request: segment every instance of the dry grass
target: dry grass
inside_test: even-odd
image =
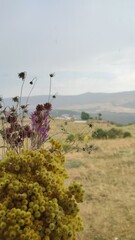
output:
[[[75,170],[71,169],[69,171],[71,177],[76,179],[81,182],[84,186],[85,190],[85,200],[81,207],[81,213],[84,219],[85,225],[85,229],[83,233],[78,239],[80,240],[85,239],[85,240],[102,238],[108,240],[117,238],[120,239],[135,239],[135,230],[134,226],[135,222],[135,194],[134,190],[135,180],[135,171],[134,150],[128,147],[133,147],[133,140],[130,145],[125,142],[120,140],[119,148],[117,143],[117,150],[115,150],[116,145],[115,141],[106,142],[108,148],[104,148],[104,144],[98,142],[98,146],[99,144],[101,148],[90,156],[82,155],[82,161],[86,163],[86,168],[80,166],[80,168]],[[69,162],[71,157],[73,160],[73,154],[72,156],[68,156]],[[77,159],[76,153],[74,156]],[[113,153],[113,148],[115,151]]]
[[[135,189],[134,191],[135,183],[135,162],[134,155],[135,153],[134,142],[135,144],[134,137],[125,139],[105,140],[95,140],[91,142],[98,147],[96,151],[89,155],[83,152],[79,153],[69,153],[66,157],[66,161],[71,161],[74,159],[77,161],[81,161],[84,163],[78,168],[72,168],[68,169],[71,179],[75,179],[82,183],[85,189],[85,196],[83,204],[80,205],[81,213],[84,220],[84,232],[78,236],[78,240],[135,240]],[[126,127],[121,128],[129,131],[134,135],[134,126],[130,126]]]
[[[89,155],[85,152],[70,152],[66,154],[66,163],[70,162],[67,169],[71,179],[75,179],[79,182],[82,183],[85,189],[85,195],[84,202],[80,206],[81,212],[84,222],[84,231],[78,235],[78,240],[135,240],[135,189],[134,191],[135,183],[135,158],[134,160],[135,149],[134,145],[135,143],[134,138],[135,134],[134,125],[130,125],[132,126],[120,127],[123,131],[130,131],[133,137],[132,138],[109,140],[90,140],[90,144],[93,144],[98,148]],[[85,126],[82,124],[76,125],[70,121],[67,127],[71,132],[81,131]],[[95,124],[94,129],[101,127],[104,129],[108,129],[115,126],[104,124],[103,125]],[[75,168],[75,160],[79,164]],[[85,130],[87,131],[87,125]]]
[[[109,140],[90,140],[90,144],[94,144],[97,149],[90,154],[82,151],[78,152],[73,151],[66,154],[66,165],[70,178],[69,182],[74,179],[83,184],[85,192],[84,202],[80,206],[81,214],[84,221],[84,231],[78,235],[78,240],[135,240],[135,157],[134,159],[135,151],[135,139],[134,141],[135,132],[134,125],[119,128],[125,131],[130,131],[133,137],[132,138]],[[88,128],[87,124],[76,124],[70,121],[66,127],[63,122],[63,121],[57,120],[52,123],[51,135],[61,131],[63,125],[69,132],[74,133],[85,131],[87,132]],[[103,129],[112,127],[107,124],[99,125],[95,123],[94,130],[99,126],[103,128]],[[64,133],[56,136],[62,143],[65,139],[66,135]]]

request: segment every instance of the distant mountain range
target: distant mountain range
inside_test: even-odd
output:
[[[91,116],[95,116],[99,114],[97,113],[102,113],[102,118],[106,120],[124,124],[133,123],[135,122],[135,91],[127,91],[129,92],[107,93],[92,93],[90,92],[78,95],[63,96],[61,95],[56,96],[56,98],[52,98],[52,102],[53,108],[55,115],[59,114],[61,112],[66,114],[79,116],[82,111],[88,112]],[[33,111],[36,105],[39,104],[47,102],[48,98],[48,96],[44,96],[40,95],[42,96],[31,96],[29,99],[29,106],[30,111]],[[8,99],[4,99],[6,105],[11,105],[11,99],[7,98]],[[23,97],[22,101],[24,105],[25,104],[27,97]]]

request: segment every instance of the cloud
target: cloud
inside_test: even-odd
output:
[[[113,92],[133,90],[135,89],[135,48],[129,48],[118,51],[120,52],[114,51],[94,57],[90,60],[89,64],[85,63],[75,68],[70,67],[68,68],[64,68],[62,71],[58,72],[58,78],[55,83],[55,87],[56,89],[58,84],[63,94],[67,94],[71,93],[72,94],[76,93],[77,94],[90,91],[95,92]]]
[[[8,0],[1,2],[0,15],[1,19],[0,24],[1,29],[0,48],[0,61],[1,71],[0,80],[2,84],[0,90],[4,96],[16,95],[16,92],[20,85],[17,78],[17,73],[21,71],[28,71],[28,80],[34,77],[38,77],[38,81],[32,94],[48,94],[49,82],[48,76],[50,72],[56,72],[56,76],[53,80],[53,91],[62,94],[77,94],[90,91],[95,92],[106,92],[123,91],[135,89],[134,79],[135,75],[134,71],[135,67],[135,16],[134,12],[135,2],[131,0],[127,1],[125,0],[101,1],[97,0],[93,1],[87,0],[74,0],[64,1],[60,0],[56,3],[54,0],[46,1],[27,1],[25,0],[21,2],[16,0],[12,3]],[[23,94],[27,94],[27,90]]]

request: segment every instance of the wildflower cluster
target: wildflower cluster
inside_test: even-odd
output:
[[[30,139],[31,141],[31,147],[36,149],[41,147],[41,146],[47,139],[48,138],[49,124],[50,123],[49,116],[51,108],[51,103],[47,103],[43,105],[37,105],[36,110],[32,113],[31,114],[31,125],[26,124],[24,125],[20,120],[18,116],[17,108],[13,107],[9,108],[8,112],[6,109],[1,110],[1,114],[2,128],[0,131],[0,133],[8,149],[15,149],[18,153],[23,146],[25,138],[26,139]],[[23,115],[23,119],[25,117],[25,113],[27,113],[27,106],[23,105],[21,107]]]
[[[79,215],[78,203],[83,201],[83,190],[81,186],[74,182],[65,188],[64,182],[67,177],[67,173],[64,167],[64,156],[61,152],[61,146],[58,142],[51,140],[51,145],[49,150],[41,148],[38,150],[23,150],[21,154],[17,154],[14,150],[10,150],[0,162],[0,239],[5,240],[49,240],[76,240],[76,233],[82,229],[82,222]]]
[[[82,186],[74,182],[68,186],[65,186],[65,181],[68,177],[64,164],[65,159],[63,154],[61,144],[52,139],[48,143],[48,148],[43,148],[43,144],[49,137],[48,135],[50,119],[50,112],[52,107],[50,102],[43,104],[37,104],[35,111],[30,115],[31,124],[24,124],[24,118],[28,111],[28,102],[29,94],[25,105],[22,105],[22,92],[26,76],[26,72],[22,72],[17,75],[22,79],[21,93],[19,97],[13,97],[14,106],[6,108],[3,101],[4,100],[0,99],[0,106],[1,110],[0,114],[2,125],[0,132],[7,150],[0,162],[0,240],[71,240],[75,240],[77,232],[83,230],[82,221],[80,217],[78,203],[82,202],[84,192]],[[25,148],[25,140],[30,142],[29,147]],[[34,78],[29,84],[34,86],[36,78]],[[54,75],[55,74],[50,74],[50,80]],[[51,82],[50,84],[50,93],[51,91]]]
[[[12,107],[6,107],[2,98],[0,98],[0,116],[2,124],[2,128],[0,129],[0,133],[2,137],[4,142],[4,146],[8,149],[13,149],[17,151],[19,153],[24,146],[25,140],[30,140],[30,148],[36,148],[34,149],[40,148],[42,144],[46,141],[48,137],[49,125],[49,116],[51,109],[51,103],[46,103],[42,105],[37,105],[36,110],[32,113],[31,114],[31,125],[27,124],[24,124],[24,118],[29,115],[28,114],[28,101],[29,95],[26,101],[26,104],[22,105],[22,93],[25,80],[26,76],[26,72],[22,72],[18,74],[18,77],[22,79],[21,93],[19,98],[17,95],[16,97],[12,98],[13,103],[14,102]],[[32,85],[34,81],[38,80],[34,77],[33,80],[29,82]],[[34,88],[32,87],[31,91]]]
[[[32,134],[32,132],[29,125],[23,125],[22,122],[22,118],[20,122],[20,119],[18,115],[19,97],[15,97],[12,99],[14,103],[16,103],[17,104],[13,106],[8,108],[4,106],[2,99],[0,99],[1,101],[1,110],[0,114],[2,123],[2,127],[0,131],[0,133],[2,137],[7,148],[10,148],[15,149],[18,151],[23,145],[24,139],[26,138],[30,138]],[[23,119],[28,112],[27,107],[27,105],[21,105],[20,107],[22,111],[22,113]]]
[[[33,133],[32,138],[32,148],[36,148],[37,149],[41,147],[43,142],[48,138],[48,132],[50,128],[49,124],[50,120],[49,121],[49,116],[51,109],[51,105],[50,103],[47,103],[43,104],[37,105],[36,109],[31,115],[32,133]]]

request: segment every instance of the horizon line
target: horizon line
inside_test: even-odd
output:
[[[87,92],[75,94],[51,94],[52,97],[54,95],[59,96],[76,96],[88,94],[115,94],[128,93],[135,92],[135,90],[127,90],[129,91],[124,91],[110,92]],[[49,94],[39,94],[41,95],[37,94],[39,95],[32,95],[29,97],[34,97],[45,96],[49,96]],[[0,94],[0,96],[4,99],[12,98],[15,96],[10,97],[12,96],[7,97],[9,96],[3,97],[2,94]],[[27,98],[29,96],[25,95],[27,96],[22,96],[22,98],[26,98],[25,97]]]

